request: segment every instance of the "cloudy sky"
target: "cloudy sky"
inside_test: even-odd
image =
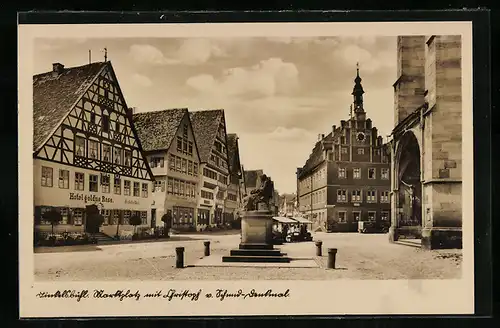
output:
[[[340,119],[348,119],[351,94],[358,60],[365,94],[365,109],[382,136],[389,134],[393,126],[393,84],[396,79],[396,37],[362,37],[358,38],[322,37],[318,38],[182,38],[58,39],[38,39],[35,43],[35,74],[51,70],[52,63],[60,62],[67,67],[88,64],[90,49],[93,61],[102,61],[104,57],[103,47],[108,48],[108,59],[112,62],[128,106],[137,108],[137,112],[186,107],[192,110],[224,108],[228,132],[239,134],[240,156],[245,169],[262,169],[272,177],[279,192],[296,192],[295,170],[305,163],[320,133],[330,133],[332,125],[339,125]]]

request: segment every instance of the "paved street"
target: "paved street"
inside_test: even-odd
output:
[[[390,244],[386,234],[329,233],[314,233],[314,240],[323,240],[323,257],[315,257],[315,246],[312,241],[278,246],[291,257],[299,257],[314,258],[319,264],[317,268],[237,267],[189,267],[197,263],[203,256],[203,241],[210,240],[212,256],[228,255],[230,249],[237,247],[240,238],[239,234],[221,235],[198,234],[184,235],[176,240],[145,243],[136,243],[112,245],[102,245],[95,247],[73,246],[74,251],[35,253],[35,276],[38,281],[54,280],[61,281],[76,280],[80,281],[91,280],[105,281],[120,280],[213,280],[251,279],[268,280],[302,279],[315,280],[338,279],[438,279],[461,278],[461,250],[425,251],[415,247]],[[337,270],[326,270],[327,252],[328,247],[338,248],[337,261]],[[175,269],[175,247],[185,246],[185,263],[188,267],[182,269]]]

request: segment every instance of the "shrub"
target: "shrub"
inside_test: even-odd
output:
[[[44,213],[42,216],[44,220],[50,222],[52,229],[52,235],[54,232],[54,226],[59,224],[62,220],[62,216],[59,212],[59,211],[55,209],[51,209],[50,211]]]
[[[133,215],[129,220],[129,224],[133,225],[134,227],[134,235],[137,226],[142,224],[142,221],[140,217],[136,215]]]

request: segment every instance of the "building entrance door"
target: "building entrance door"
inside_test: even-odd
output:
[[[156,209],[151,209],[151,228],[155,228],[156,226]]]
[[[398,187],[399,191],[396,204],[397,212],[397,225],[400,230],[400,235],[407,235],[407,237],[413,237],[420,238],[422,226],[422,207],[421,203],[422,193],[422,187],[420,179],[421,172],[420,163],[420,151],[418,143],[413,133],[409,132],[402,138],[400,150],[398,168]]]

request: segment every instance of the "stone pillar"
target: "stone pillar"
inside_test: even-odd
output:
[[[391,181],[391,193],[390,197],[391,211],[391,225],[389,229],[389,241],[394,242],[398,240],[398,235],[397,231],[398,225],[397,213],[396,212],[398,201],[398,194],[399,196],[398,187],[398,179],[396,158],[396,154],[397,144],[396,140],[393,140],[390,145],[391,147],[390,151],[391,159],[391,175],[390,173]]]
[[[427,249],[446,248],[462,248],[462,127],[461,36],[428,36],[427,43],[426,86],[428,90],[429,107],[433,109],[425,128],[430,130],[423,133],[426,137],[425,143],[431,144],[425,154],[426,169],[424,186],[425,192],[424,227],[422,233],[422,246]]]
[[[395,93],[394,96],[394,122],[397,125],[420,106],[424,103],[425,79],[425,36],[398,36],[397,41],[397,73],[398,79],[393,85]]]

